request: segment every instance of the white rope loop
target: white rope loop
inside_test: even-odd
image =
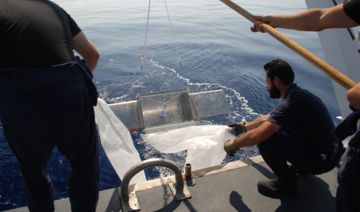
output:
[[[171,27],[172,33],[174,40],[175,46],[177,51],[178,57],[178,63],[182,64],[181,63],[181,59],[180,58],[178,49],[175,37],[172,26],[170,17],[167,5],[166,0],[164,0],[168,16],[170,25]]]
[[[150,13],[151,0],[149,0],[148,13],[147,20],[146,31],[144,45],[144,49],[142,55],[141,72],[139,79],[141,79],[142,75],[143,68],[144,64],[144,62],[146,59],[146,47],[147,37],[149,21]],[[174,33],[172,26],[170,17],[167,5],[166,0],[164,0],[167,12],[170,25],[174,41],[178,57],[178,63],[180,63],[180,65],[182,68],[181,63],[181,58],[180,58],[178,49],[177,44]],[[140,87],[142,86],[139,86],[139,92],[137,93],[140,93]]]

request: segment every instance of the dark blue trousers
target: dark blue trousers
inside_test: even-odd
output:
[[[72,172],[67,188],[70,199],[72,211],[95,211],[98,199],[100,176],[99,145],[92,100],[85,82],[83,72],[78,65],[72,66],[70,65],[58,68],[50,68],[48,72],[44,68],[43,73],[53,73],[64,76],[68,75],[70,80],[60,80],[52,83],[51,80],[59,80],[49,76],[48,80],[39,72],[39,78],[43,84],[31,84],[35,79],[24,80],[22,84],[15,80],[24,75],[10,72],[6,72],[2,82],[0,79],[0,89],[4,88],[14,93],[14,97],[7,97],[0,100],[0,117],[3,123],[3,130],[8,143],[19,163],[23,176],[26,198],[30,211],[40,212],[54,211],[54,189],[49,176],[47,167],[56,144],[58,149],[68,160],[71,165]],[[23,88],[36,88],[36,90],[19,90],[23,93],[17,92],[16,87]]]
[[[350,147],[347,151],[346,155],[338,173],[338,180],[339,186],[337,190],[336,199],[336,212],[356,212],[360,211],[360,149]]]
[[[97,132],[95,126],[93,107],[88,96],[88,92],[86,86],[81,83],[70,83],[70,84],[56,88],[41,91],[21,97],[1,100],[0,103],[0,113],[6,138],[14,154],[18,160],[22,172],[27,200],[30,211],[54,211],[53,197],[54,191],[48,172],[47,166],[52,154],[55,145],[57,145],[58,150],[67,158],[71,165],[72,173],[67,188],[71,203],[72,211],[95,211],[98,198],[100,171],[98,139]]]
[[[339,152],[333,160],[329,157],[325,160],[322,159],[319,153],[314,152],[309,148],[302,142],[296,139],[292,136],[287,134],[282,131],[278,131],[264,141],[257,145],[264,160],[272,170],[276,176],[286,180],[288,183],[293,184],[297,183],[297,175],[295,171],[292,167],[287,164],[287,162],[302,167],[310,172],[315,174],[319,174],[327,172],[331,170],[339,163],[341,156],[344,152],[343,147],[339,148]]]
[[[360,134],[358,129],[357,124],[360,118],[360,110],[355,109],[350,104],[350,109],[354,111],[344,120],[338,125],[334,131],[334,133],[339,139],[343,140],[350,135],[354,135],[349,142],[347,152],[343,162],[339,170],[338,175],[338,180],[339,186],[337,190],[336,199],[336,212],[351,212],[360,211],[360,148]]]

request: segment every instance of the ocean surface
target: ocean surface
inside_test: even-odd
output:
[[[309,63],[267,34],[250,32],[251,23],[218,0],[168,0],[167,5],[182,64],[177,63],[178,57],[164,1],[160,0],[152,0],[147,37],[146,60],[141,71],[141,57],[143,52],[149,2],[145,0],[53,0],[72,16],[91,41],[95,44],[101,55],[98,66],[94,73],[94,81],[98,89],[99,96],[109,103],[115,103],[135,99],[137,93],[178,89],[188,87],[191,93],[221,89],[225,92],[231,113],[227,115],[198,120],[196,125],[225,125],[243,120],[251,121],[258,117],[270,113],[280,101],[269,99],[265,84],[264,64],[274,59],[280,58],[288,62],[294,69],[296,83],[321,98],[327,107],[336,126],[340,121],[335,117],[340,115],[331,80],[324,74]],[[0,121],[0,211],[26,206],[25,194],[22,183],[22,178],[18,164],[5,139]],[[299,12],[306,9],[305,1],[265,0],[249,1],[235,0],[233,1],[253,14],[286,14]],[[49,164],[49,171],[56,191],[55,199],[68,198],[66,186],[70,176],[70,164],[55,148],[53,156]],[[183,170],[187,150],[174,154],[163,154],[142,140],[138,132],[131,135],[142,160],[152,158],[164,158],[172,160]],[[278,30],[319,57],[324,59],[317,33],[280,30]],[[101,148],[101,190],[121,186],[121,181]],[[226,156],[223,163],[260,155],[256,146],[243,149],[233,158]],[[146,176],[149,180],[173,175],[168,169],[156,167],[146,170]]]

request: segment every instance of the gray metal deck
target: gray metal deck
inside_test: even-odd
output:
[[[280,212],[285,211],[297,212],[295,211],[319,212],[323,211],[330,212],[335,211],[335,199],[336,189],[338,185],[336,179],[338,168],[336,168],[330,172],[319,176],[307,175],[300,175],[298,180],[299,192],[297,196],[287,197],[288,196],[268,197],[258,193],[256,184],[260,180],[266,178],[272,179],[276,177],[263,161],[261,156],[257,156],[246,160],[234,162],[196,171],[193,173],[197,176],[196,183],[193,187],[187,182],[192,198],[182,201],[175,201],[173,196],[167,184],[171,182],[175,182],[174,177],[165,178],[151,181],[130,186],[130,191],[134,188],[137,192],[138,200],[142,211],[192,211],[240,211],[244,212],[251,211],[275,211]],[[97,211],[116,212],[122,211],[119,194],[119,188],[116,188],[103,191],[101,191]],[[55,202],[56,212],[70,212],[70,204],[68,199],[62,199]],[[10,210],[12,212],[19,212],[28,211],[27,207]]]

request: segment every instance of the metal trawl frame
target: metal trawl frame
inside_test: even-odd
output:
[[[223,90],[216,90],[189,94],[187,89],[180,89],[178,90],[157,92],[139,95],[135,101],[123,102],[124,103],[108,104],[115,114],[124,124],[130,131],[145,128],[147,133],[159,131],[164,131],[176,128],[180,128],[195,125],[194,120],[201,118],[211,117],[230,113],[226,97]],[[160,114],[163,104],[161,103],[165,100],[170,102],[167,103],[167,117],[161,117]]]
[[[196,101],[194,105],[193,100],[191,106],[192,110],[194,119],[196,119],[197,115],[196,116],[196,111],[198,112],[199,118],[205,118],[222,115],[229,114],[230,112],[226,97],[223,90],[213,90],[215,91],[210,91],[195,93],[190,94],[190,96],[193,95]],[[195,104],[196,108],[194,106]]]
[[[138,95],[137,99],[139,108],[142,113],[142,120],[144,124],[145,129],[157,126],[164,126],[170,124],[178,123],[182,123],[190,121],[193,121],[192,113],[188,93],[188,89],[180,89],[182,90],[164,91],[154,93],[144,94]],[[167,115],[165,116],[161,115],[161,111],[166,111]],[[164,110],[164,102],[166,106],[166,110]]]

